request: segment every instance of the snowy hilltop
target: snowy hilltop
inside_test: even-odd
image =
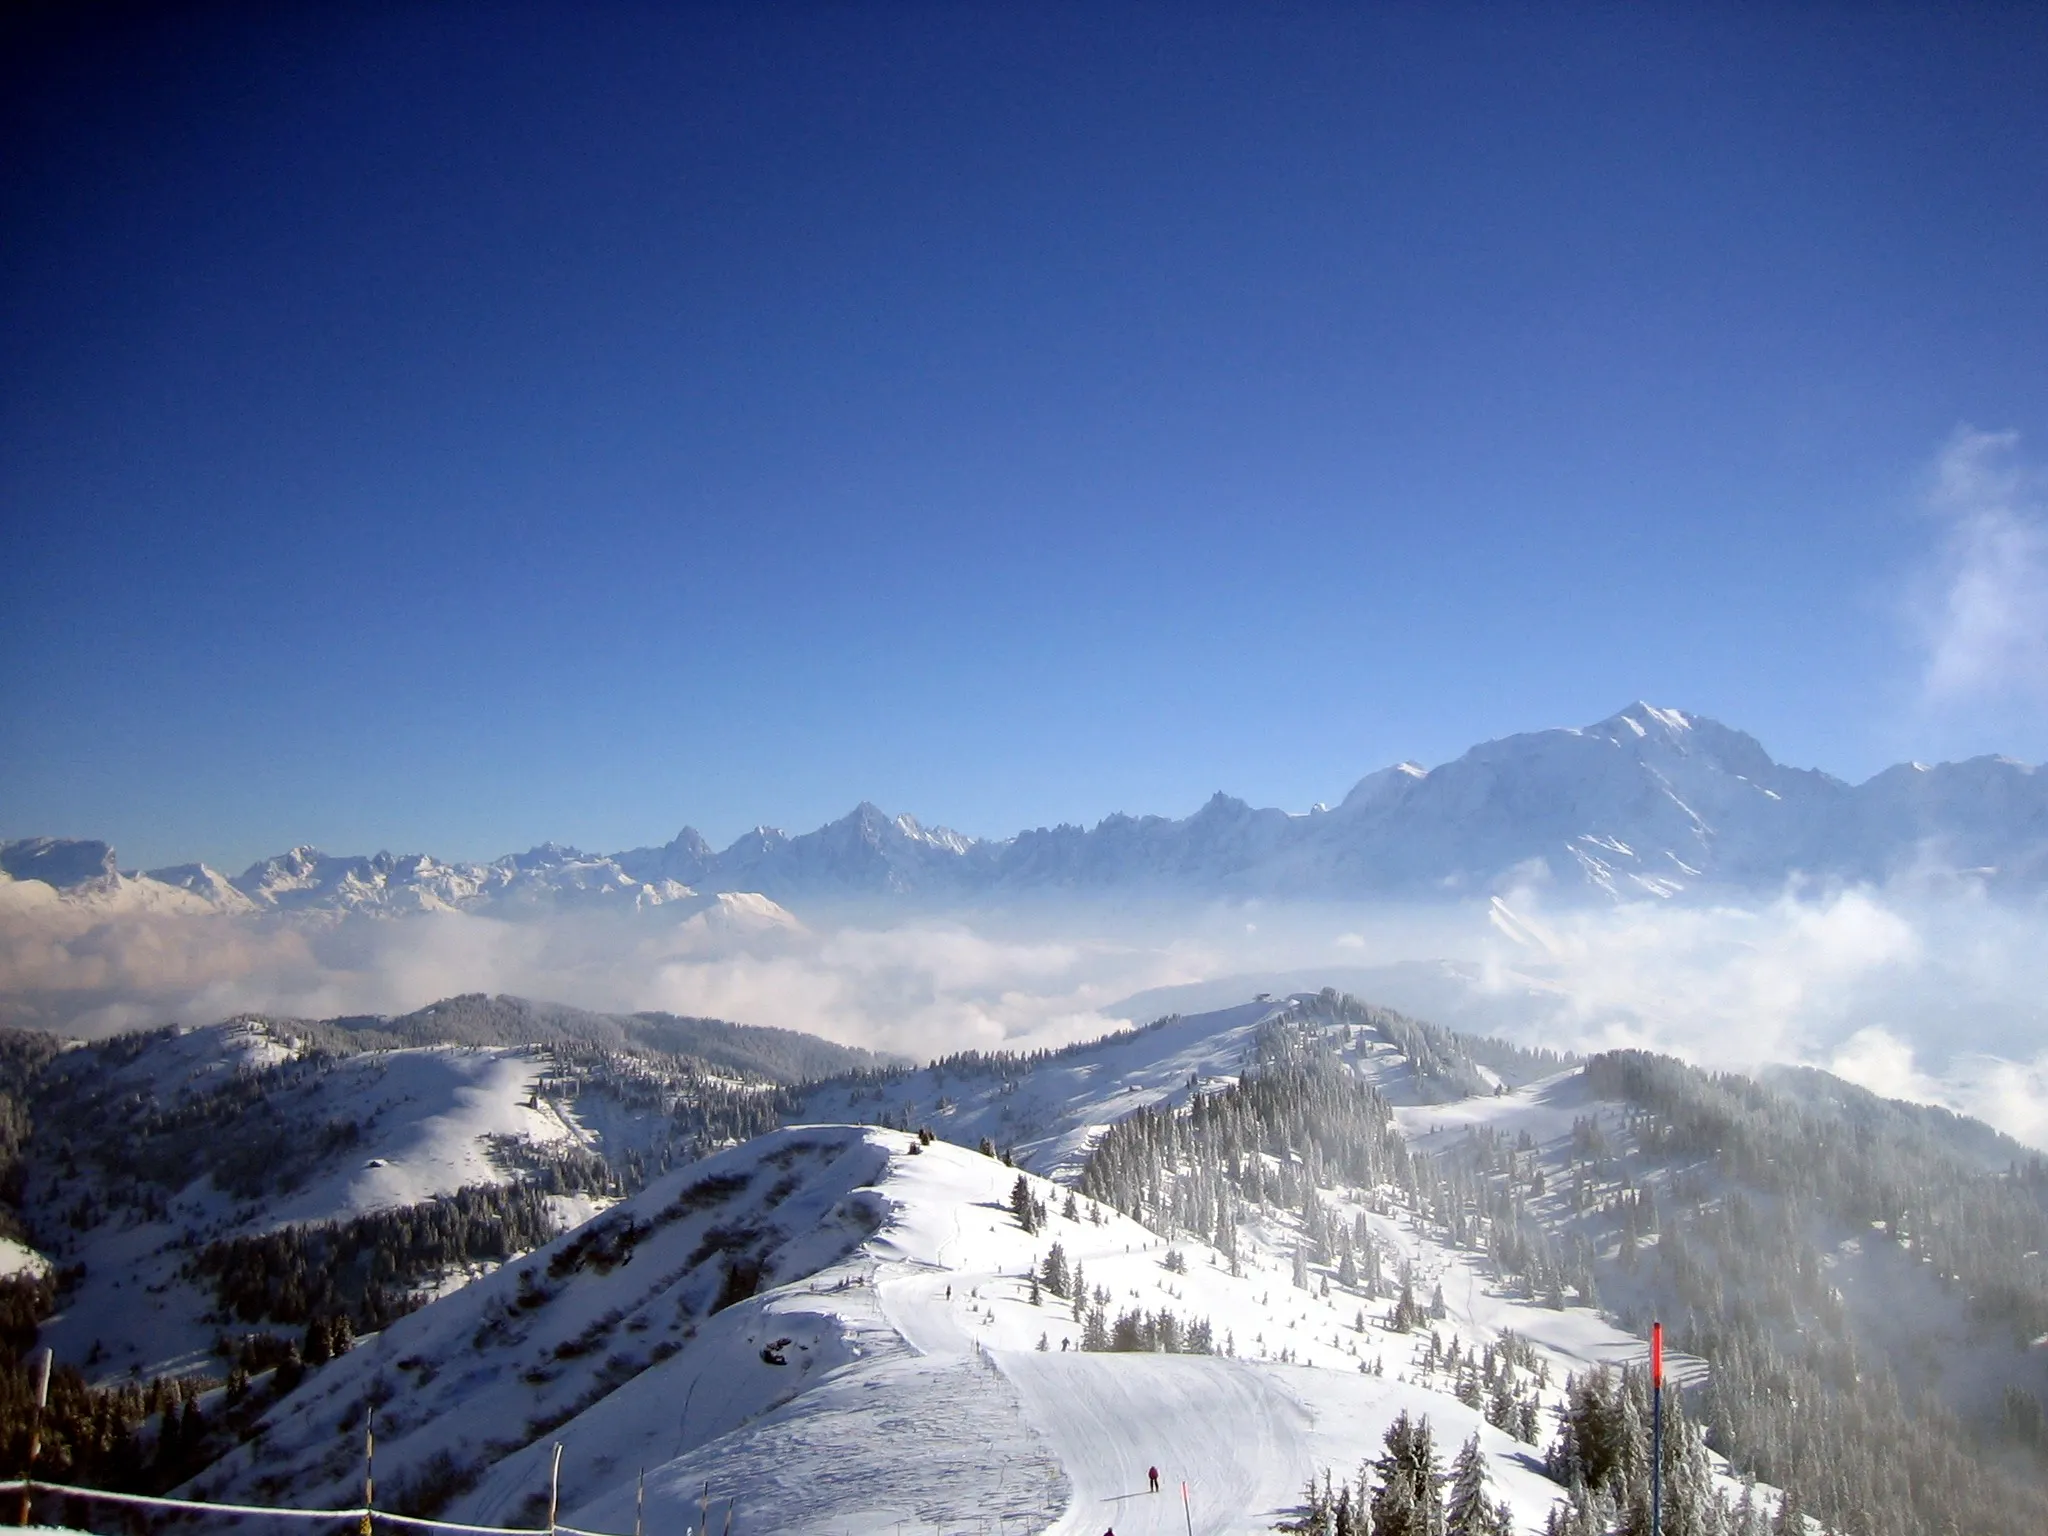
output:
[[[0,871],[15,881],[37,881],[82,900],[145,902],[194,910],[380,914],[453,909],[525,912],[594,907],[690,911],[718,904],[712,893],[751,893],[744,923],[787,921],[774,902],[868,898],[932,902],[1034,892],[1135,890],[1169,895],[1472,895],[1523,882],[1611,897],[1670,897],[1706,889],[1775,886],[1794,876],[1850,881],[1963,876],[1999,887],[2036,888],[2048,879],[2048,775],[2005,757],[1889,768],[1861,785],[1776,763],[1754,738],[1704,717],[1638,703],[1592,726],[1528,732],[1481,745],[1434,769],[1401,762],[1363,777],[1335,806],[1298,814],[1254,807],[1221,793],[1188,817],[1112,815],[1093,827],[1035,828],[1001,840],[974,839],[863,803],[841,820],[800,836],[760,827],[718,852],[690,827],[666,844],[597,855],[551,843],[480,865],[416,854],[337,857],[301,846],[230,877],[199,863],[123,875],[105,843],[37,837],[0,845]]]
[[[1631,1050],[1575,1061],[1452,1033],[1326,989],[1181,1017],[1033,1056],[965,1053],[917,1068],[868,1065],[808,1083],[647,1075],[655,1059],[561,1029],[547,1048],[410,1046],[383,1020],[375,1044],[307,1077],[308,1052],[356,1021],[129,1037],[87,1064],[6,1036],[9,1083],[45,1124],[27,1143],[30,1235],[68,1228],[58,1271],[0,1284],[61,1354],[44,1470],[50,1480],[247,1504],[348,1509],[361,1497],[364,1431],[375,1428],[378,1507],[501,1529],[560,1524],[591,1532],[889,1533],[894,1530],[1356,1535],[1363,1505],[1375,1532],[1604,1536],[1648,1527],[1646,1328],[1654,1316],[1673,1324],[1662,1482],[1667,1530],[1701,1536],[1903,1535],[1942,1527],[2016,1536],[2048,1521],[2040,1354],[2048,1169],[1979,1124],[1874,1098],[1817,1072],[1749,1081]],[[202,1128],[231,1143],[282,1119],[317,1131],[294,1156],[367,1111],[358,1144],[278,1178],[221,1156],[194,1180],[176,1158],[128,1155]],[[96,1327],[173,1330],[176,1292],[196,1287],[217,1301],[195,1324],[219,1336],[154,1377],[78,1350]],[[682,1109],[703,1121],[705,1088],[724,1087],[730,1134],[671,1166],[648,1135]],[[89,1157],[77,1077],[132,1121]],[[453,999],[458,1025],[540,1026],[546,1011]],[[514,1151],[494,1201],[448,1185],[492,1148]],[[126,1178],[80,1186],[72,1165],[112,1158]],[[671,1020],[664,1039],[743,1043]],[[231,1122],[201,1113],[226,1087],[242,1095]],[[20,1393],[0,1401],[0,1435],[17,1432]],[[539,1197],[574,1173],[578,1198]]]
[[[736,1502],[735,1528],[757,1533],[977,1528],[988,1519],[1063,1536],[1267,1530],[1296,1504],[1317,1467],[1349,1464],[1401,1410],[1428,1416],[1451,1447],[1476,1434],[1520,1529],[1538,1526],[1557,1489],[1519,1460],[1524,1444],[1448,1393],[1405,1378],[1413,1338],[1354,1331],[1348,1309],[1291,1287],[1284,1263],[1226,1259],[1200,1242],[1171,1245],[1130,1219],[1029,1175],[1022,1187],[1045,1211],[1027,1226],[1012,1204],[1021,1177],[992,1156],[870,1128],[823,1126],[785,1130],[665,1179],[572,1236],[396,1325],[307,1382],[272,1420],[261,1450],[240,1451],[199,1481],[207,1491],[346,1499],[352,1465],[322,1484],[336,1421],[373,1402],[394,1491],[441,1484],[453,1519],[520,1524],[541,1513],[553,1445],[563,1444],[563,1519],[587,1530],[630,1529],[642,1467],[651,1528],[684,1529]],[[1082,1347],[1093,1308],[1199,1329],[1203,1342],[1141,1352]],[[1543,1317],[1560,1351],[1537,1345],[1560,1389],[1566,1362],[1629,1353],[1634,1341],[1589,1315]],[[1438,1338],[1468,1331],[1447,1314]],[[1404,1244],[1399,1222],[1387,1221],[1386,1243]],[[1077,1269],[1089,1299],[1069,1297]]]

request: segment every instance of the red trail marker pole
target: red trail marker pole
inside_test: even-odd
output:
[[[1661,1399],[1663,1383],[1663,1324],[1653,1321],[1651,1341],[1651,1366],[1653,1401],[1652,1502],[1652,1536],[1661,1536]]]
[[[1187,1524],[1188,1536],[1192,1536],[1191,1508],[1187,1481],[1183,1480],[1180,1485],[1183,1500],[1184,1512],[1184,1518]]]

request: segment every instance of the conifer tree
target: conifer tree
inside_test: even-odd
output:
[[[1339,1489],[1331,1513],[1331,1536],[1371,1536],[1365,1528],[1365,1511],[1353,1501],[1352,1491],[1348,1484]]]
[[[1459,1451],[1451,1470],[1451,1483],[1446,1512],[1445,1536],[1506,1536],[1505,1532],[1496,1530],[1496,1511],[1487,1499],[1485,1459],[1480,1448],[1479,1436],[1475,1433]]]
[[[1376,1481],[1371,1503],[1373,1536],[1443,1536],[1442,1483],[1428,1418],[1415,1422],[1404,1410],[1386,1432],[1383,1452],[1373,1465]]]
[[[1771,1526],[1772,1536],[1806,1536],[1807,1526],[1796,1483],[1784,1491],[1776,1519]]]
[[[1405,1333],[1411,1331],[1420,1320],[1420,1313],[1415,1301],[1411,1282],[1404,1280],[1392,1317],[1392,1325],[1395,1331]]]
[[[1069,1278],[1064,1247],[1055,1241],[1051,1246],[1041,1268],[1040,1275],[1044,1288],[1056,1296],[1064,1298],[1068,1295]]]
[[[1010,1198],[1010,1209],[1025,1232],[1034,1234],[1037,1230],[1032,1193],[1026,1176],[1020,1173],[1013,1187]]]

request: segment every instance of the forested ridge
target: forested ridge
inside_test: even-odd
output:
[[[1790,1490],[1797,1512],[1853,1536],[1903,1536],[1954,1529],[2001,1536],[2048,1529],[2048,1429],[2041,1352],[2028,1346],[2048,1329],[2048,1176],[2040,1159],[1968,1122],[1886,1102],[1840,1084],[1805,1081],[1801,1093],[1639,1052],[1604,1053],[1580,1065],[1589,1107],[1564,1142],[1543,1147],[1481,1126],[1443,1155],[1413,1154],[1393,1128],[1391,1109],[1360,1068],[1367,1037],[1400,1047],[1422,1087],[1490,1089],[1467,1042],[1341,997],[1302,1000],[1260,1032],[1241,1080],[1173,1108],[1145,1108],[1111,1125],[1096,1142],[1081,1189],[1164,1233],[1190,1231],[1234,1253],[1236,1225],[1262,1209],[1285,1210],[1301,1236],[1296,1283],[1313,1284],[1316,1271],[1368,1298],[1392,1290],[1368,1235],[1330,1219],[1316,1190],[1351,1187],[1366,1200],[1404,1204],[1449,1243],[1483,1255],[1504,1289],[1554,1306],[1603,1303],[1639,1331],[1657,1314],[1709,1368],[1677,1420],[1742,1473]],[[1855,1237],[1907,1253],[1955,1301],[1980,1340],[2000,1339],[2015,1380],[1989,1404],[1964,1413],[1899,1366],[1846,1305],[1834,1278],[1833,1243]],[[1633,1531],[1647,1496],[1637,1486],[1571,1476],[1571,1451],[1553,1449],[1567,1531]],[[1676,1512],[1666,1529],[1739,1536],[1767,1525],[1759,1504],[1703,1501]],[[1633,1385],[1620,1373],[1609,1383],[1573,1383],[1575,1412],[1634,1426]],[[1373,1492],[1367,1477],[1349,1499],[1361,1511]],[[1985,1166],[1996,1149],[2014,1154],[2005,1168]],[[1623,1107],[1618,1121],[1595,1112],[1600,1101]],[[1524,1074],[1538,1061],[1495,1057]]]
[[[1805,1511],[1833,1529],[1882,1536],[1948,1530],[2021,1533],[2048,1529],[2048,1444],[2037,1432],[2048,1369],[2030,1344],[2048,1315],[2048,1176],[2035,1156],[1994,1173],[1930,1128],[1926,1117],[1851,1094],[1852,1114],[1735,1075],[1713,1074],[1646,1052],[1612,1052],[1587,1062],[1589,1085],[1629,1106],[1628,1147],[1588,1148],[1586,1219],[1616,1245],[1609,1266],[1645,1298],[1635,1306],[1682,1320],[1687,1346],[1713,1367],[1700,1405],[1712,1445],[1758,1477],[1797,1490]],[[1940,1392],[1939,1358],[1915,1359],[1909,1344],[1922,1317],[1856,1318],[1833,1281],[1830,1248],[1838,1241],[1889,1246],[1959,1305],[1982,1338],[2001,1341],[2009,1381],[1995,1405],[1978,1404],[1967,1418]]]

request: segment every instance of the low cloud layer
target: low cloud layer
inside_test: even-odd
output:
[[[1929,506],[1943,528],[1936,572],[1917,604],[1924,645],[1923,701],[1940,710],[2009,702],[2048,705],[2048,477],[2022,458],[2018,434],[1960,428],[1937,457]]]
[[[1799,1061],[1828,1068],[1882,1093],[1950,1105],[2048,1150],[2048,1022],[2036,956],[2048,952],[2048,908],[1953,892],[1938,898],[1877,889],[1795,891],[1745,902],[1572,907],[1524,892],[1486,904],[1426,907],[1316,905],[1043,906],[955,915],[804,914],[804,925],[684,922],[655,913],[509,920],[456,914],[326,924],[91,908],[27,882],[0,885],[0,1021],[93,1035],[173,1020],[202,1023],[246,1010],[301,1016],[405,1012],[457,991],[508,992],[607,1010],[660,1009],[790,1027],[920,1058],[966,1048],[1027,1048],[1083,1038],[1156,1013],[1284,986],[1336,985],[1449,1024],[1569,1050],[1643,1044],[1719,1068]]]
[[[1854,887],[1826,893],[1789,892],[1755,904],[1629,907],[1549,913],[1527,897],[1495,905],[1495,941],[1486,955],[1477,990],[1520,1002],[1507,1033],[1583,1050],[1631,1044],[1665,1050],[1707,1066],[1748,1069],[1776,1061],[1820,1066],[1882,1094],[1936,1103],[1974,1115],[2039,1148],[2048,1142],[2048,1000],[2040,994],[2038,955],[2048,952],[2048,910],[1960,893],[1936,898]]]

